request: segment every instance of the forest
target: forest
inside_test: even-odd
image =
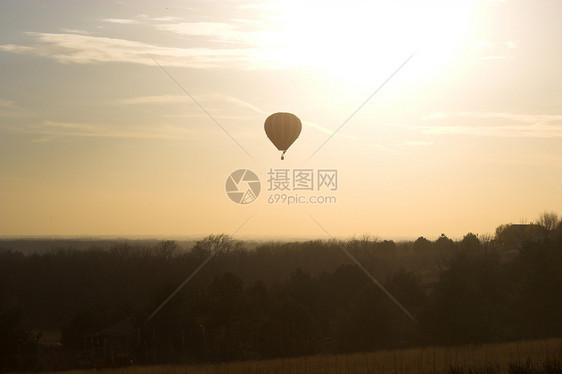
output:
[[[129,324],[134,330],[131,359],[138,365],[189,364],[296,357],[308,355],[365,352],[399,348],[494,343],[562,336],[562,223],[556,214],[544,212],[535,223],[500,225],[493,236],[481,237],[469,232],[460,240],[452,240],[442,233],[435,241],[420,237],[415,240],[395,242],[368,236],[346,240],[318,240],[248,244],[223,235],[210,235],[185,248],[174,241],[157,241],[146,244],[116,241],[107,246],[93,245],[80,249],[60,243],[45,250],[24,254],[3,241],[0,251],[0,371],[69,369],[79,367],[91,337],[98,336],[109,327]],[[344,252],[349,252],[414,318],[407,316]],[[159,309],[172,292],[205,262],[184,287]],[[54,344],[44,344],[45,336],[55,330],[61,338]]]

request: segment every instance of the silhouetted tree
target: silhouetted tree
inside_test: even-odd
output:
[[[83,340],[86,335],[92,334],[108,326],[109,322],[107,314],[107,309],[105,306],[98,304],[94,304],[76,315],[66,324],[61,327],[61,343],[68,348],[79,349],[83,348]]]
[[[210,357],[215,360],[226,361],[236,358],[236,354],[240,350],[243,337],[239,335],[244,333],[238,324],[245,318],[243,294],[244,290],[242,280],[238,277],[231,273],[226,273],[216,278],[207,289],[207,315],[205,325],[205,329],[207,336],[207,341]]]
[[[110,248],[99,247],[72,249],[54,246],[50,251],[25,256],[14,252],[0,252],[0,305],[17,305],[28,313],[30,326],[51,328],[63,325],[62,338],[65,347],[81,347],[83,336],[96,332],[132,315],[141,323],[211,254],[217,254],[150,322],[141,325],[143,362],[158,363],[214,361],[279,357],[320,352],[352,352],[416,344],[424,336],[433,337],[433,343],[452,344],[562,335],[561,321],[557,314],[562,307],[559,295],[562,285],[562,224],[548,215],[536,225],[505,225],[498,228],[495,240],[491,242],[469,232],[462,240],[454,241],[442,234],[434,243],[420,236],[415,242],[380,241],[368,237],[347,241],[270,242],[257,245],[255,250],[246,249],[244,243],[230,241],[226,235],[211,235],[195,243],[192,251],[185,251],[174,241],[154,241],[132,245],[128,242],[118,242]],[[423,334],[404,315],[341,250],[341,245],[351,251],[421,323]]]
[[[420,238],[417,238],[413,245],[413,249],[416,251],[424,251],[428,250],[431,246],[431,242],[427,239],[423,237],[418,237]]]
[[[278,299],[274,299],[271,308],[270,318],[264,329],[266,333],[267,338],[265,343],[268,348],[268,352],[271,357],[288,356],[296,356],[305,355],[313,353],[316,342],[318,338],[316,321],[308,309],[303,305],[289,297],[281,297]]]
[[[395,254],[397,248],[395,242],[391,240],[385,240],[377,244],[378,251],[379,250],[388,254]]]
[[[507,294],[506,289],[506,278],[498,253],[488,250],[462,250],[455,253],[446,266],[439,275],[439,279],[434,288],[429,313],[425,313],[423,322],[439,343],[446,344],[478,343],[486,341],[495,341],[503,338],[505,334],[504,324],[506,315],[505,298]]]
[[[410,313],[416,314],[423,306],[426,300],[426,294],[422,283],[420,277],[413,272],[409,272],[402,268],[390,276],[385,282],[387,288],[400,303],[406,307]]]
[[[241,357],[244,359],[256,359],[270,356],[270,353],[267,349],[266,343],[270,338],[265,330],[270,320],[270,316],[272,312],[272,301],[267,288],[264,283],[258,281],[252,286],[246,289],[244,293],[245,304],[243,312],[246,318],[240,323],[240,328],[244,333],[245,338],[240,347],[241,351]]]
[[[33,369],[37,362],[37,351],[40,334],[35,334],[25,325],[23,317],[23,312],[19,309],[14,308],[10,309],[2,309],[0,311],[0,371],[3,372],[19,370],[29,370]]]
[[[177,243],[174,241],[168,240],[160,243],[157,250],[157,256],[162,259],[167,260],[172,258],[175,256],[178,249]]]
[[[559,222],[559,220],[558,215],[554,212],[547,212],[545,211],[540,215],[538,220],[537,223],[538,224],[545,229],[549,231],[550,231],[554,230],[557,226]]]
[[[520,333],[526,338],[549,337],[562,335],[562,320],[559,315],[562,308],[562,299],[561,295],[562,285],[562,236],[554,240],[547,239],[542,242],[525,242],[513,266],[513,283],[516,293],[514,303],[511,308],[515,315],[515,325]]]
[[[560,222],[558,215],[554,212],[548,212],[544,211],[538,218],[537,223],[542,229],[543,236],[548,238],[552,232],[556,229]]]
[[[443,252],[452,250],[455,246],[455,243],[450,239],[443,233],[442,233],[434,243],[435,246],[438,250]]]
[[[396,336],[399,335],[395,320],[398,315],[389,302],[382,294],[380,290],[372,283],[369,283],[357,292],[353,294],[352,298],[345,308],[339,310],[335,317],[334,323],[335,343],[339,352],[348,352],[369,351],[386,347],[391,347],[396,341]]]
[[[460,243],[460,247],[465,250],[477,250],[481,248],[481,243],[477,236],[478,235],[472,234],[474,233],[469,233],[465,235]]]
[[[197,241],[195,245],[191,251],[194,256],[199,259],[204,259],[206,258],[216,251],[223,253],[228,252],[232,247],[232,243],[228,235],[222,234],[216,235],[210,235],[201,240]]]

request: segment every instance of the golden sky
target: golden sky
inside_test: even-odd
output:
[[[36,235],[191,236],[224,233],[240,237],[348,237],[368,234],[382,238],[461,237],[466,233],[489,234],[500,224],[533,221],[543,210],[562,212],[562,22],[562,1],[497,1],[253,1],[0,1],[0,236]],[[319,170],[337,170],[337,189],[275,191],[269,188],[270,171],[312,170],[316,178]],[[303,123],[302,133],[283,160],[265,135],[263,124],[268,115],[278,111],[295,113]],[[238,169],[250,169],[260,177],[261,193],[253,203],[241,205],[231,201],[224,190],[229,174]],[[271,203],[277,194],[337,200],[324,204]]]

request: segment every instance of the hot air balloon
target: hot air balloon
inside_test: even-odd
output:
[[[283,151],[280,159],[284,160],[284,155],[287,150],[294,142],[300,134],[302,127],[300,119],[293,114],[284,112],[280,112],[270,115],[266,120],[264,126],[266,134],[272,143],[276,146],[278,150]]]

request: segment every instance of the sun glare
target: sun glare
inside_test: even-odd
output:
[[[386,72],[400,60],[417,50],[429,48],[433,54],[438,54],[438,50],[446,48],[459,38],[465,36],[473,2],[461,1],[449,2],[437,1],[394,1],[326,3],[291,1],[282,3],[275,7],[277,16],[271,17],[273,31],[269,36],[268,45],[275,47],[275,54],[282,66],[304,66],[322,70],[331,75],[335,74],[347,79],[361,81],[367,74],[371,75],[378,70]]]

